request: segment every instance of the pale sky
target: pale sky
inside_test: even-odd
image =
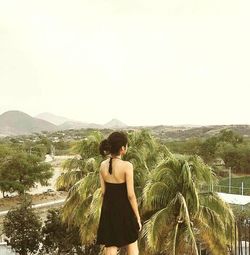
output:
[[[250,0],[91,0],[73,0],[69,1],[57,0],[0,0],[0,114],[9,110],[21,110],[33,116],[42,112],[47,112],[86,122],[105,123],[113,118],[117,118],[129,125],[230,124],[250,124]]]

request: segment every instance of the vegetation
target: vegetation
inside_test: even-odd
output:
[[[88,246],[83,246],[80,241],[79,230],[76,226],[69,226],[61,221],[61,209],[59,208],[57,209],[50,209],[47,214],[47,218],[44,223],[42,230],[42,247],[40,251],[41,254],[55,254],[70,254],[91,255],[95,255],[99,253],[100,248],[92,245]]]
[[[4,232],[7,237],[7,243],[11,246],[13,250],[21,255],[24,255],[37,252],[39,249],[39,244],[42,238],[40,232],[41,227],[42,223],[39,217],[35,214],[31,208],[31,199],[24,198],[23,202],[20,207],[16,208],[10,210],[5,217],[3,222]]]
[[[9,246],[19,254],[23,255],[30,254],[62,254],[95,255],[100,252],[100,247],[92,245],[82,245],[79,234],[79,229],[74,226],[69,226],[61,221],[61,208],[54,209],[50,209],[47,214],[47,218],[42,226],[41,218],[35,213],[31,207],[31,197],[26,195],[25,195],[20,206],[10,210],[4,218],[3,227],[3,232],[7,237],[6,241]]]
[[[229,129],[223,129],[217,134],[208,138],[203,139],[197,138],[192,138],[186,141],[176,141],[165,143],[173,152],[184,154],[193,155],[198,155],[203,158],[205,162],[211,165],[216,165],[216,159],[222,159],[224,163],[224,167],[228,169],[230,167],[233,173],[250,174],[250,160],[249,162],[250,154],[250,144],[249,140],[245,139],[237,133]]]
[[[4,139],[0,140],[0,148],[5,149],[12,149],[12,150],[25,152],[28,154],[36,155],[36,156],[40,157],[41,161],[45,159],[45,155],[51,153],[51,148],[52,144],[50,140],[43,136],[39,134],[38,138],[37,139],[33,141],[28,137],[26,137],[26,138],[22,136],[20,138],[12,137],[8,138],[10,139]]]
[[[154,137],[149,129],[133,130],[127,130],[129,141],[129,149],[124,159],[133,163],[134,169],[135,189],[140,212],[144,225],[139,240],[140,250],[144,255],[185,254],[198,254],[198,245],[200,244],[213,254],[225,254],[235,227],[235,219],[231,208],[219,198],[215,192],[201,190],[202,185],[228,185],[228,179],[224,178],[220,181],[216,178],[216,173],[228,175],[224,170],[230,167],[234,174],[250,174],[250,141],[246,138],[231,129],[222,129],[217,132],[204,128],[204,132],[211,132],[210,136],[192,137],[188,139],[171,141],[167,139],[160,140],[158,136]],[[42,162],[46,153],[52,153],[51,148],[54,147],[57,155],[65,152],[76,155],[74,159],[67,160],[64,165],[64,171],[57,181],[57,189],[68,190],[68,196],[62,212],[50,210],[42,232],[43,240],[43,252],[47,253],[60,252],[83,254],[98,254],[99,248],[94,245],[101,207],[101,193],[99,181],[99,167],[102,159],[98,149],[100,141],[113,130],[100,130],[83,129],[79,130],[58,131],[53,133],[36,134],[35,136],[25,136],[0,140],[0,188],[3,193],[17,191],[21,194],[34,185],[34,181],[45,183],[51,168]],[[248,178],[232,178],[232,187],[243,181],[245,187],[249,186]],[[242,217],[242,213],[233,208],[237,219]]]
[[[140,212],[144,225],[140,238],[140,249],[143,254],[149,255],[158,253],[165,254],[198,254],[197,243],[201,243],[214,254],[225,254],[229,242],[228,229],[234,227],[234,218],[230,207],[226,204],[213,192],[203,192],[199,190],[199,184],[206,183],[211,184],[217,182],[213,170],[198,156],[188,156],[171,153],[166,146],[157,141],[147,129],[139,131],[128,132],[129,142],[129,149],[124,159],[133,163],[135,171],[135,188]],[[74,148],[80,158],[75,158],[67,161],[65,165],[65,172],[58,180],[57,185],[59,189],[64,188],[69,190],[67,200],[63,208],[63,220],[69,224],[79,227],[82,244],[94,244],[101,206],[101,192],[99,182],[99,166],[102,159],[97,148],[104,136],[99,132],[95,131]]]
[[[243,194],[246,195],[250,195],[250,176],[237,176],[231,178],[231,193],[236,194],[242,194],[242,182],[243,184]],[[225,193],[229,192],[229,178],[224,178],[219,181],[219,190],[217,190],[215,191],[221,192],[225,192]]]
[[[35,183],[39,183],[42,185],[47,185],[47,181],[52,177],[53,172],[50,164],[41,162],[41,158],[35,155],[27,153],[23,151],[18,151],[11,149],[0,150],[0,189],[4,196],[6,192],[19,192],[17,193],[22,194],[26,191],[35,186]]]
[[[248,160],[250,152],[250,139],[248,138],[250,134],[250,126],[244,125],[232,125],[230,126],[185,127],[157,126],[149,128],[156,139],[164,143],[172,152],[182,154],[195,155],[199,155],[206,163],[214,166],[215,163],[218,158],[223,160],[225,164],[224,168],[230,167],[234,173],[239,173],[250,174],[250,164]],[[7,144],[36,155],[44,158],[46,153],[52,153],[55,155],[73,154],[72,148],[75,144],[89,136],[95,129],[89,128],[83,129],[71,129],[52,132],[45,131],[41,133],[34,133],[30,135],[23,135],[12,137],[8,137],[0,139],[0,144]],[[113,129],[102,129],[98,131],[104,136],[110,133]],[[219,168],[217,174],[225,175],[222,169]],[[137,129],[136,128],[130,129],[129,128],[125,130],[129,132]]]

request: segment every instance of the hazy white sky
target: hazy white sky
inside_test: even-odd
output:
[[[129,125],[188,124],[250,124],[250,0],[244,0],[92,0],[74,0],[70,1],[54,0],[0,0],[0,114],[8,110],[21,110],[33,116],[45,111],[71,118],[88,122],[104,123],[116,117]]]

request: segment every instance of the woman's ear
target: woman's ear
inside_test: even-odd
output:
[[[121,147],[121,151],[124,155],[126,151],[126,147],[124,146]]]

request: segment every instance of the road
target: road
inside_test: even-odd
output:
[[[64,203],[65,199],[60,199],[58,200],[52,201],[44,203],[36,204],[37,205],[32,205],[32,208],[40,208],[53,207],[55,205],[59,205]],[[0,217],[5,216],[7,214],[8,210],[4,210],[6,211],[1,211],[0,213]]]

